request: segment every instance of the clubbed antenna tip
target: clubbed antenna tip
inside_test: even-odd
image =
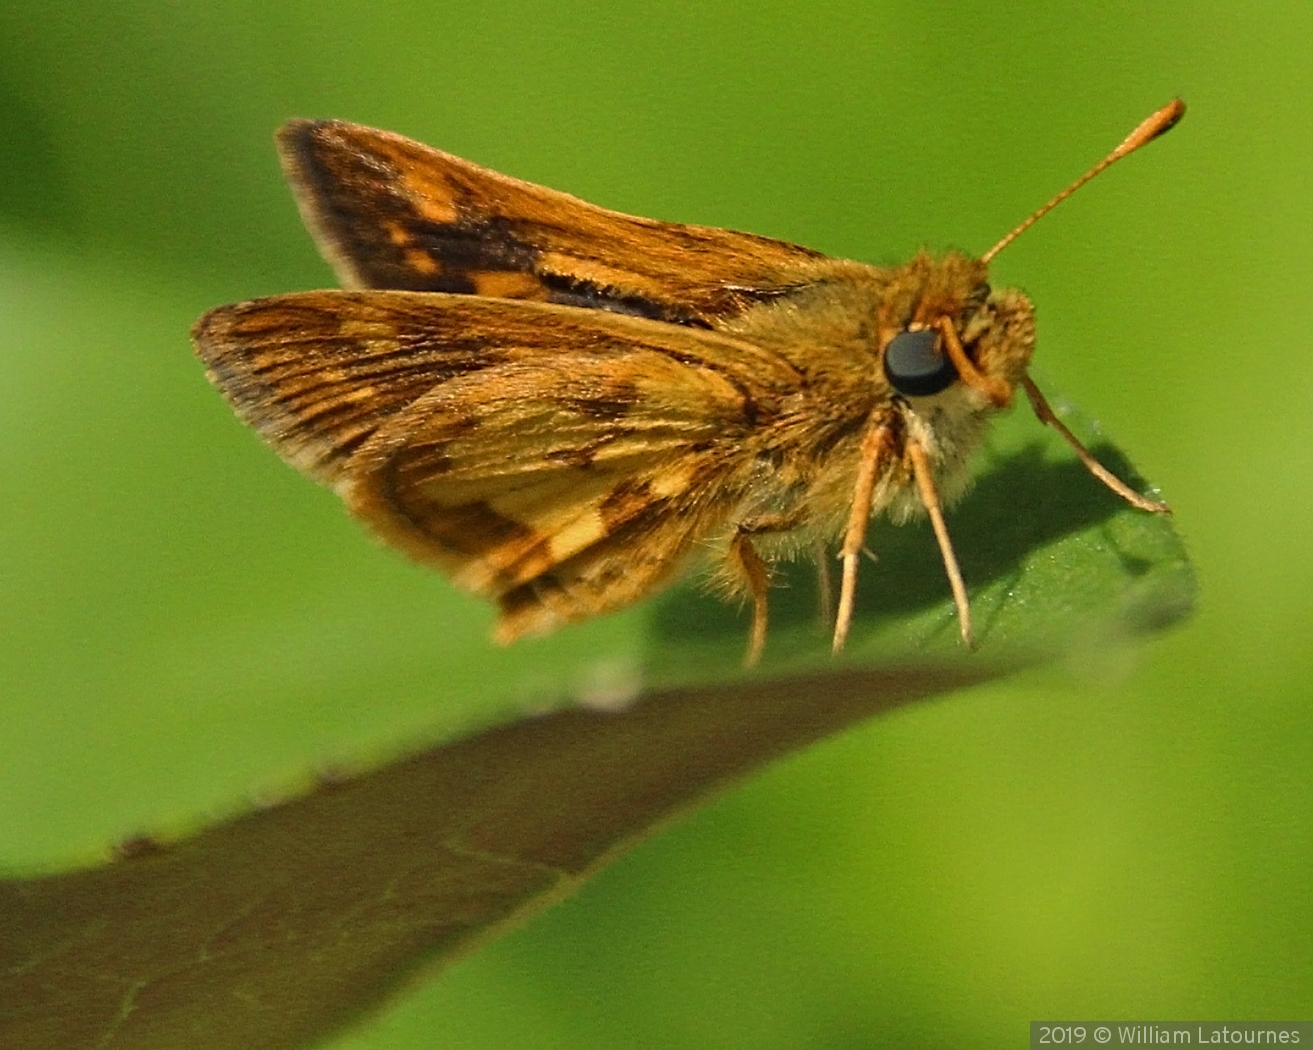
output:
[[[1082,176],[1031,215],[982,255],[981,261],[987,264],[1003,249],[1037,221],[1081,187],[1114,163],[1167,132],[1181,120],[1185,112],[1185,104],[1181,99],[1175,99],[1143,121],[1107,156]]]

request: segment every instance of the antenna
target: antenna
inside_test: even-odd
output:
[[[1021,223],[981,256],[981,261],[987,264],[1001,251],[1032,225],[1081,187],[1114,163],[1167,132],[1181,120],[1185,112],[1185,104],[1179,99],[1175,99],[1142,122],[1126,139],[1101,161]]]

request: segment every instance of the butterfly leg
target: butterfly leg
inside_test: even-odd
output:
[[[768,595],[771,579],[770,567],[750,541],[753,535],[790,532],[801,527],[807,518],[804,510],[790,513],[768,514],[739,523],[729,545],[728,566],[732,580],[752,597],[754,609],[753,622],[744,662],[745,667],[755,666],[759,661],[763,650],[767,631]]]
[[[968,596],[943,515],[929,460],[923,448],[913,440],[907,443],[907,452],[912,464],[916,483],[923,503],[929,516],[937,539],[957,610],[961,635],[964,642],[970,649],[975,647]]]
[[[1109,488],[1137,508],[1156,513],[1170,513],[1170,507],[1164,502],[1152,500],[1136,492],[1105,468],[1093,456],[1057,417],[1035,383],[1027,376],[1023,376],[1022,383],[1035,413],[1041,422],[1054,428],[1072,448],[1084,466]]]
[[[768,594],[770,583],[770,571],[768,565],[757,552],[749,537],[749,528],[741,526],[730,541],[728,563],[731,574],[744,584],[753,601],[753,619],[747,648],[744,658],[744,666],[749,668],[758,664],[764,648],[768,621]]]
[[[832,652],[836,654],[843,649],[850,629],[854,608],[858,559],[865,548],[865,537],[871,514],[875,484],[892,449],[892,432],[886,424],[876,423],[869,427],[863,440],[861,459],[855,486],[853,501],[840,552],[842,567],[839,602],[836,615],[832,647]]]

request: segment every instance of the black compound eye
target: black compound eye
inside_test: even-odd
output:
[[[914,331],[903,331],[894,336],[886,346],[883,363],[885,376],[896,390],[907,396],[930,396],[945,389],[958,379],[958,373],[949,356],[942,350],[938,333],[930,329]]]

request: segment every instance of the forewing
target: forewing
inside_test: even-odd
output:
[[[449,574],[462,587],[500,602],[499,638],[505,640],[613,609],[644,596],[678,570],[697,542],[723,528],[738,506],[753,434],[797,387],[799,375],[777,355],[714,333],[599,311],[467,296],[382,291],[303,293],[213,310],[198,323],[194,337],[212,378],[238,410],[284,458],[332,486],[383,538]]]
[[[193,343],[210,379],[235,409],[285,460],[323,483],[336,486],[351,455],[388,420],[441,382],[506,360],[491,331],[496,321],[466,298],[365,292],[320,291],[282,295],[217,308],[204,315],[193,328]],[[464,310],[444,310],[444,302],[465,305]]]
[[[277,137],[283,164],[306,222],[345,286],[419,290],[527,299],[613,311],[675,323],[713,327],[716,321],[816,282],[834,262],[819,253],[778,240],[716,228],[659,222],[605,210],[560,192],[517,180],[394,134],[346,122],[296,120],[284,126]]]

